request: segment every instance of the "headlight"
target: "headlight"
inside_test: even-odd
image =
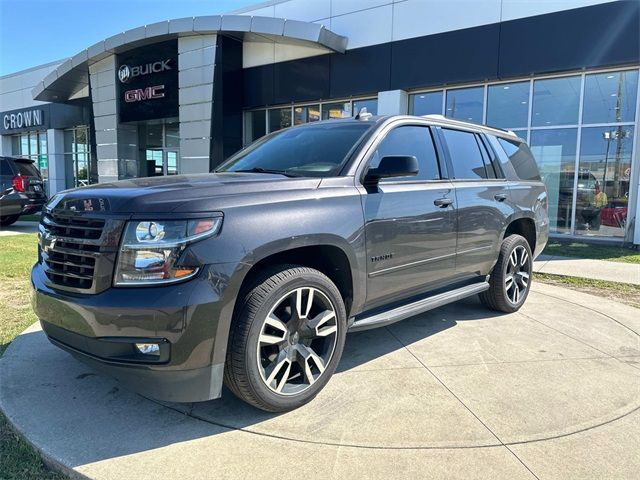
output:
[[[160,220],[132,221],[127,223],[125,229],[118,258],[114,285],[122,286],[131,285],[150,285],[175,282],[184,280],[196,274],[198,270],[196,267],[177,267],[176,263],[187,244],[200,239],[214,235],[219,231],[222,224],[222,216],[208,218],[185,220]]]

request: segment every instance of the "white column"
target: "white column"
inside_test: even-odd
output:
[[[406,91],[402,90],[395,90],[391,91],[378,92],[378,115],[406,115],[408,112],[408,95]]]
[[[10,156],[13,154],[12,149],[12,145],[11,136],[9,135],[4,135],[0,136],[0,155],[5,156]]]
[[[115,72],[116,60],[115,54],[109,56],[89,66],[96,144],[96,150],[98,161],[98,170],[99,182],[116,181],[119,177],[131,177],[138,176],[138,133],[136,125],[122,125],[118,123],[116,107],[116,76]]]
[[[211,124],[213,93],[214,70],[217,35],[198,35],[178,38],[179,87],[180,148],[179,173],[205,173],[209,171],[211,147]]]
[[[64,146],[64,131],[60,129],[47,129],[47,152],[49,179],[49,194],[50,196],[67,188],[67,169],[65,165]],[[73,175],[72,170],[69,174]],[[71,187],[72,180],[69,183]]]

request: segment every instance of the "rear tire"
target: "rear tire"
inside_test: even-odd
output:
[[[19,217],[19,215],[10,215],[8,216],[4,216],[0,217],[0,226],[7,226],[11,225],[17,221]]]
[[[231,328],[224,375],[226,386],[239,398],[260,409],[272,412],[282,412],[297,408],[311,401],[327,383],[334,372],[342,354],[346,333],[346,313],[344,303],[339,291],[330,279],[313,268],[285,265],[266,271],[256,279],[245,295],[239,298]]]
[[[519,235],[514,234],[504,239],[501,245],[498,260],[492,271],[489,281],[490,288],[479,295],[482,303],[493,310],[511,313],[519,310],[524,303],[529,293],[532,276],[532,255],[530,247],[526,239]]]

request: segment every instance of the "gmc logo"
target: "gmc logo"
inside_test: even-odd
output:
[[[141,89],[135,89],[129,90],[124,92],[125,102],[130,103],[147,100],[151,100],[163,98],[166,96],[164,91],[165,85],[155,85],[157,86],[152,86]]]

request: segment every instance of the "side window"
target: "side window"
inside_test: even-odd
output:
[[[471,180],[484,179],[488,178],[483,157],[474,133],[444,128],[442,130],[451,158],[455,179],[467,179]]]
[[[530,150],[524,142],[511,141],[498,137],[497,140],[506,153],[518,176],[521,180],[538,181],[541,179],[535,160]]]
[[[488,179],[494,179],[498,178],[496,171],[492,163],[487,150],[480,136],[476,135],[476,140],[478,144],[485,167]]]
[[[14,174],[8,159],[0,158],[0,175],[7,176],[13,176]]]
[[[418,175],[410,177],[403,177],[384,180],[383,181],[439,180],[440,176],[437,156],[431,132],[428,127],[418,126],[400,126],[390,131],[380,143],[373,155],[371,162],[371,167],[377,167],[381,159],[386,156],[399,155],[415,156],[418,159],[419,169]]]

